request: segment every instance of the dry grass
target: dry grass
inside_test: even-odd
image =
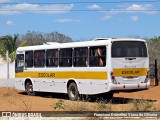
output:
[[[115,111],[157,111],[159,110],[156,104],[152,101],[146,100],[142,98],[143,99],[137,99],[133,100],[128,103],[122,104],[115,104],[111,102],[111,101],[107,103],[103,100],[98,100],[94,102],[82,101],[78,100],[80,101],[74,101],[66,100],[62,102],[64,103],[60,105],[65,109],[62,110],[67,111],[76,111],[78,113],[86,113],[88,110],[88,112],[93,111],[97,112],[100,111],[108,112]],[[57,111],[59,110],[58,108]]]
[[[157,109],[154,103],[151,101],[146,100],[142,98],[143,99],[139,99],[131,101],[132,106],[131,110],[134,111],[157,111]]]
[[[81,101],[72,101],[68,100],[64,102],[64,110],[67,111],[76,111],[80,113],[84,113],[84,112],[86,113],[88,111],[97,111],[95,112],[100,111],[116,111],[115,109],[115,105],[110,102],[106,103],[106,101],[100,100],[94,101],[96,102]]]

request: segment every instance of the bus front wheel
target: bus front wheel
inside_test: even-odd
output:
[[[73,82],[69,84],[67,92],[70,100],[78,100],[79,96],[78,88],[77,87],[76,83]]]
[[[35,96],[36,94],[34,90],[33,92],[33,86],[31,82],[27,82],[26,85],[26,90],[27,94],[31,96]]]

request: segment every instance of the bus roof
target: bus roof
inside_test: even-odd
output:
[[[94,39],[91,41],[76,42],[64,43],[60,43],[56,44],[58,43],[46,44],[40,45],[30,46],[20,47],[17,49],[17,53],[19,51],[23,51],[36,50],[51,49],[66,48],[79,47],[83,47],[96,46],[107,45],[111,42],[116,41],[141,41],[145,42],[146,41],[142,39],[128,38],[98,38]]]

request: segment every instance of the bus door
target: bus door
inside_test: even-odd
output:
[[[111,53],[111,57],[113,72],[115,79],[116,82],[120,84],[122,83],[123,84],[141,83],[145,81],[148,69],[149,59],[148,61],[147,52],[146,43],[142,41],[114,41],[112,44]]]
[[[23,72],[24,68],[24,54],[18,54],[16,55],[15,66],[15,73]]]

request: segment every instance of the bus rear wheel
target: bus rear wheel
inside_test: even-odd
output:
[[[79,96],[78,88],[77,87],[76,83],[73,82],[69,84],[67,91],[68,95],[70,100],[78,100]]]
[[[34,90],[33,92],[33,86],[31,82],[27,82],[26,84],[26,88],[25,86],[27,94],[31,96],[35,96],[36,94]]]

